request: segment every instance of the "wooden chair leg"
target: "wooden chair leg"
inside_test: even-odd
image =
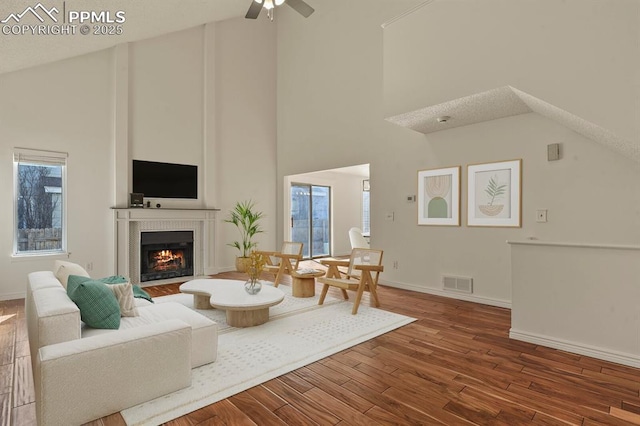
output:
[[[282,269],[281,267],[279,270],[278,268],[278,273],[277,273],[275,278],[273,280],[273,285],[274,287],[278,287],[278,285],[280,282],[280,272]]]
[[[274,282],[274,287],[278,287],[280,279],[282,275],[283,265],[281,264],[275,277]]]
[[[277,288],[283,275],[290,275],[292,269],[291,264],[288,258],[287,259],[286,257],[281,260],[280,265],[276,279],[273,286]]]
[[[321,293],[319,301],[319,303],[317,304],[321,305],[323,304],[329,288],[329,286],[328,284],[324,284]]]
[[[347,291],[345,289],[341,289],[342,294],[344,299],[347,300],[349,300],[349,297]]]
[[[377,287],[368,271],[365,271],[365,273],[363,273],[363,281],[365,282],[365,286],[366,288],[370,293],[373,298],[375,307],[379,307],[381,305],[380,304],[377,293]]]
[[[369,285],[369,291],[374,300],[374,306],[376,307],[380,307],[380,303],[378,297],[376,287],[376,285]]]
[[[364,290],[365,284],[362,280],[357,290],[356,296],[353,307],[352,312],[353,315],[357,314],[358,308],[362,298]]]

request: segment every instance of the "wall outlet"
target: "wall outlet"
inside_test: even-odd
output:
[[[385,220],[388,221],[394,221],[394,212],[387,212],[385,215]]]
[[[393,269],[398,269],[398,261],[396,260],[394,261],[393,262]]]
[[[547,221],[547,210],[545,209],[538,209],[536,213],[536,222],[541,223],[546,223]]]
[[[91,262],[89,262],[86,264],[86,268],[85,268],[87,272],[89,272],[93,270],[93,263]]]

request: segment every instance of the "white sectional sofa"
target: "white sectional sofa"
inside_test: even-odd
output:
[[[29,273],[25,307],[34,378],[37,420],[39,425],[79,425],[189,386],[191,382],[191,368],[215,361],[217,354],[218,324],[178,303],[163,303],[155,304],[143,299],[136,299],[137,317],[121,317],[119,330],[100,330],[87,327],[81,320],[80,310],[69,297],[65,288],[55,275],[67,277],[51,270]],[[68,262],[57,262],[56,268]]]

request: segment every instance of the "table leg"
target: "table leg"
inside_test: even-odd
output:
[[[247,327],[260,325],[267,322],[269,318],[269,308],[250,310],[226,310],[226,316],[227,324],[233,327]]]
[[[303,278],[293,277],[292,286],[292,296],[295,297],[305,298],[306,297],[315,297],[315,277],[305,277]]]
[[[210,295],[193,294],[194,300],[194,308],[197,309],[213,309],[213,308],[210,303]]]

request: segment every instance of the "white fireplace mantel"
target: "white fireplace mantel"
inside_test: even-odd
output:
[[[115,269],[119,275],[130,277],[132,283],[136,284],[140,282],[140,232],[183,230],[194,231],[194,277],[212,275],[218,272],[215,263],[215,236],[216,220],[218,209],[130,208],[114,208],[115,232]],[[168,282],[167,280],[146,282],[145,284],[160,284]],[[180,277],[181,282],[192,277]]]

